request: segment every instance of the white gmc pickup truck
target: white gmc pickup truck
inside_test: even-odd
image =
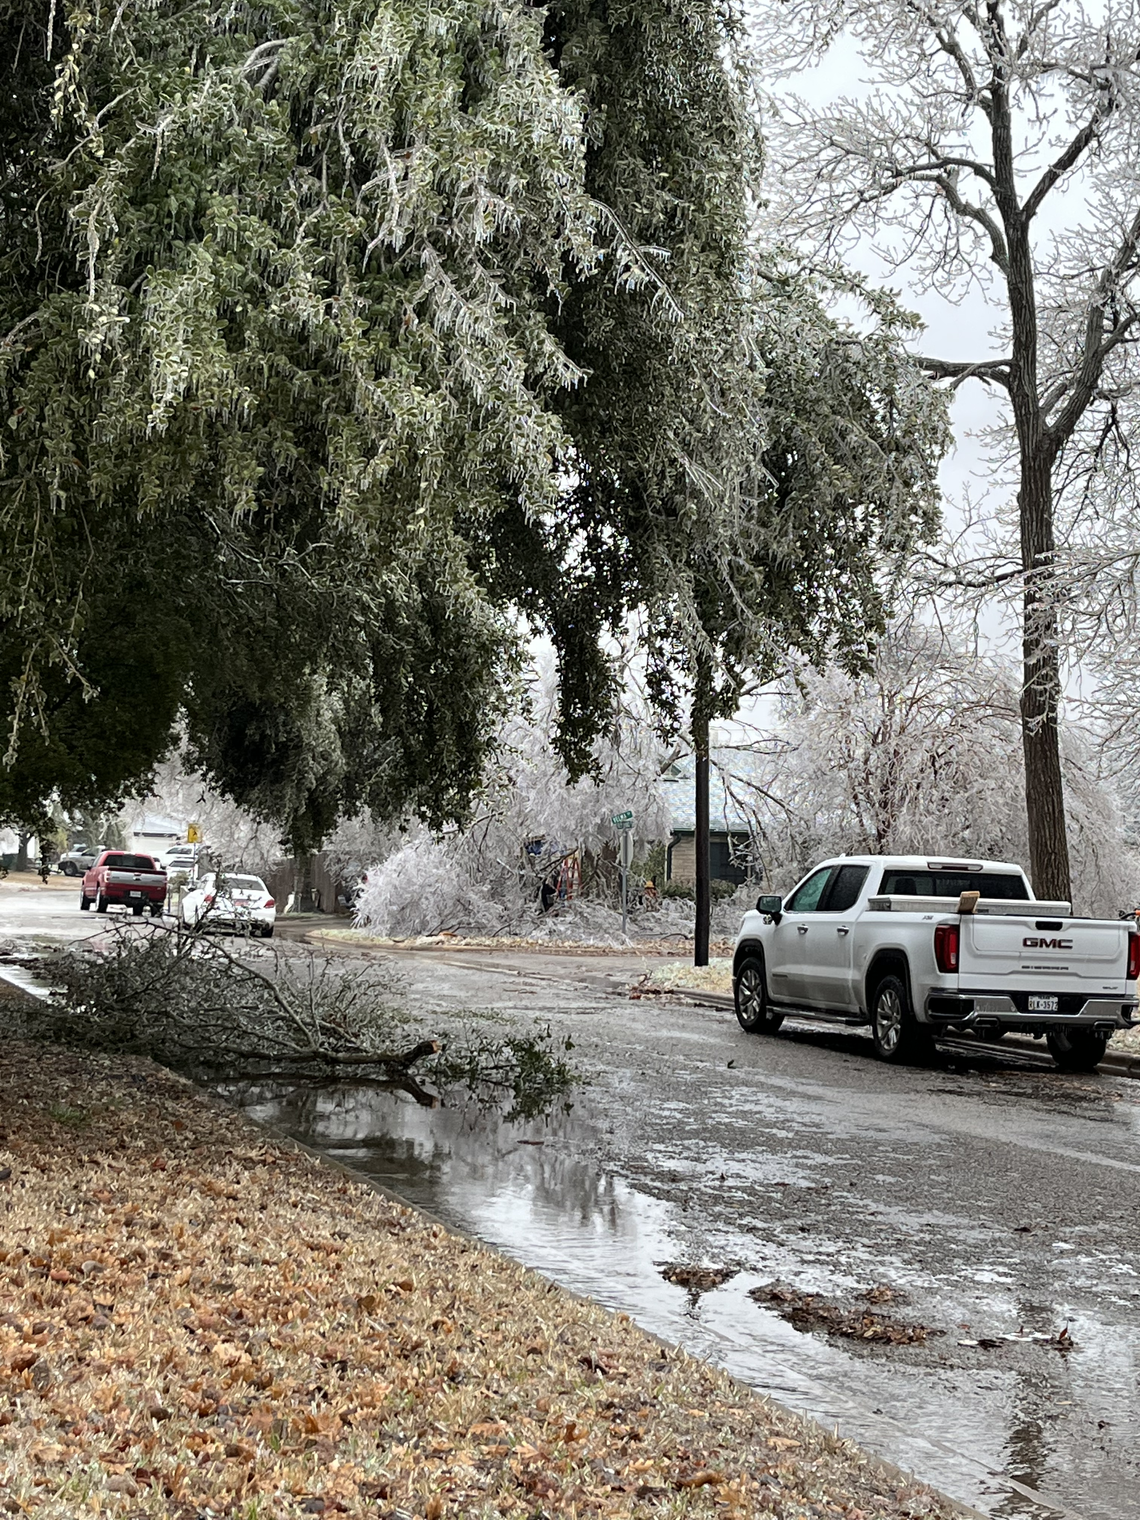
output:
[[[745,916],[735,950],[733,984],[737,1019],[746,1031],[774,1033],[789,1013],[870,1026],[876,1052],[892,1063],[923,1058],[937,1034],[968,1032],[993,1039],[1009,1029],[1045,1037],[1056,1064],[1067,1070],[1091,1070],[1101,1061],[1111,1032],[1133,1026],[1137,1009],[1136,981],[1140,974],[1140,935],[1124,921],[1074,918],[1069,903],[1036,901],[1022,868],[1006,863],[898,856],[847,856],[821,863],[785,898],[763,895]]]

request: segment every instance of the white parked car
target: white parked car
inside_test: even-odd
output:
[[[256,876],[234,873],[210,873],[201,877],[183,897],[178,911],[181,921],[192,926],[227,928],[267,938],[273,936],[276,914],[275,901],[262,880]]]
[[[198,844],[184,843],[177,843],[166,847],[155,855],[155,859],[166,871],[169,877],[180,875],[188,877],[195,877],[198,871],[199,855],[202,847]]]
[[[62,875],[74,877],[82,876],[93,867],[102,852],[102,847],[90,847],[80,842],[60,857],[56,867]]]

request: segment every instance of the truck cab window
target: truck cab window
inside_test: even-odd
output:
[[[956,898],[964,891],[979,890],[983,897],[1022,901],[1028,900],[1029,894],[1022,876],[1007,873],[987,872],[920,872],[887,869],[880,890],[883,895]]]
[[[839,867],[821,904],[820,911],[846,912],[852,908],[858,899],[869,870],[868,866],[851,864]]]
[[[825,888],[834,868],[825,866],[811,875],[792,895],[784,905],[784,912],[806,912],[818,910]]]

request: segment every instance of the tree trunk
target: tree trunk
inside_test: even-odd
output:
[[[1054,537],[1051,462],[1040,449],[1033,458],[1023,457],[1019,498],[1022,562],[1026,575],[1023,610],[1023,686],[1020,703],[1031,877],[1035,893],[1041,898],[1070,901],[1072,895],[1059,741],[1059,711],[1061,690],[1053,580]]]
[[[307,853],[295,857],[294,911],[301,913],[313,913],[317,911],[317,906],[313,888],[312,855]]]
[[[992,114],[996,191],[1008,243],[1007,287],[1011,320],[1011,356],[1009,390],[1019,447],[1018,504],[1022,569],[1024,573],[1023,624],[1023,686],[1020,704],[1031,878],[1037,896],[1070,901],[1071,891],[1058,728],[1061,689],[1054,594],[1055,564],[1053,469],[1061,443],[1049,431],[1042,411],[1038,380],[1038,319],[1029,224],[1018,201],[1008,90],[1004,72],[992,100]]]
[[[696,902],[694,966],[707,966],[709,961],[710,901],[709,794],[709,719],[695,708],[693,718],[693,740],[696,763],[695,784],[695,896]]]
[[[26,833],[18,833],[18,846],[14,868],[18,872],[26,872],[29,868],[29,860],[28,851],[31,835]]]

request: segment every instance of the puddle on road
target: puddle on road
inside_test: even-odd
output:
[[[17,990],[42,1000],[49,999],[52,989],[25,967],[15,962],[0,962],[0,980]]]
[[[715,1362],[758,1389],[822,1422],[986,1514],[1028,1520],[1115,1520],[1138,1512],[1129,1473],[1106,1491],[1102,1463],[1076,1487],[1097,1501],[1062,1504],[1056,1492],[1072,1490],[1072,1474],[1050,1430],[1068,1404],[1014,1355],[981,1372],[956,1365],[941,1369],[859,1355],[794,1328],[748,1299],[749,1290],[770,1279],[748,1270],[749,1238],[741,1234],[737,1261],[729,1261],[719,1244],[717,1262],[743,1269],[721,1288],[697,1296],[661,1280],[662,1264],[701,1259],[698,1229],[674,1203],[647,1195],[598,1165],[593,1155],[596,1132],[586,1103],[542,1121],[505,1125],[473,1108],[423,1109],[401,1093],[334,1085],[315,1087],[249,1082],[219,1087],[230,1102],[363,1173],[458,1230],[477,1236],[577,1292],[632,1315],[644,1328]],[[1115,1373],[1131,1390],[1134,1377],[1122,1366]]]

